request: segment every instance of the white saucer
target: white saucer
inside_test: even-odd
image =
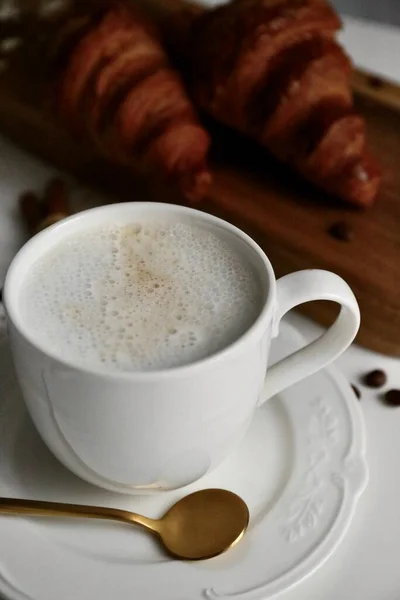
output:
[[[358,500],[367,483],[368,473],[365,455],[365,434],[360,408],[348,382],[333,368],[328,368],[275,398],[258,411],[249,432],[235,453],[218,470],[186,489],[184,493],[206,487],[223,487],[238,493],[248,504],[251,514],[250,527],[243,541],[235,548],[218,558],[198,563],[178,562],[165,556],[154,539],[143,531],[123,525],[106,522],[9,517],[0,516],[0,593],[10,600],[122,600],[146,598],[153,600],[198,600],[206,598],[265,599],[281,592],[312,573],[332,554],[348,528]],[[170,492],[160,497],[127,497],[103,491],[81,481],[62,467],[41,442],[26,413],[16,385],[6,340],[0,341],[0,495],[114,506],[141,512],[151,517],[160,516],[183,492]],[[303,344],[300,334],[287,324],[282,324],[280,337],[273,344],[272,356],[274,361]]]

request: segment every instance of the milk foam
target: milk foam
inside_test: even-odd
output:
[[[23,318],[32,335],[51,353],[74,363],[101,370],[144,371],[185,365],[213,354],[235,341],[253,324],[261,309],[262,298],[260,282],[253,266],[231,247],[230,243],[199,227],[180,223],[145,222],[123,226],[107,226],[94,228],[65,238],[50,252],[34,264],[22,288],[20,302]]]

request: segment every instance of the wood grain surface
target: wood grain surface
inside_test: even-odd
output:
[[[398,165],[400,153],[400,89],[394,84],[357,70],[353,81],[357,104],[367,122],[371,146],[383,165],[384,176],[381,190],[375,206],[366,212],[347,207],[310,186],[271,158],[263,148],[235,133],[212,122],[207,124],[213,135],[211,162],[214,183],[211,198],[199,207],[223,217],[247,231],[262,245],[270,259],[278,276],[303,268],[326,268],[343,276],[353,288],[361,307],[362,321],[358,342],[371,349],[400,357],[400,169]],[[156,182],[147,179],[134,168],[104,158],[84,140],[77,142],[50,117],[43,94],[43,86],[34,72],[24,77],[16,69],[0,81],[0,131],[22,146],[85,181],[113,194],[116,199],[150,198],[155,200],[180,201],[173,190],[167,191]],[[304,312],[320,323],[327,324],[335,317],[337,308],[329,303],[312,303],[301,308]],[[328,230],[337,221],[345,221],[353,229],[353,239],[347,243],[330,237]],[[180,4],[180,0],[168,0],[168,5],[163,3],[161,13]]]

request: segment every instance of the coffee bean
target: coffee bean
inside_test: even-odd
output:
[[[384,87],[384,81],[380,78],[376,76],[371,76],[370,78],[369,76],[368,82],[370,86],[377,89],[380,88]]]
[[[359,389],[359,388],[352,384],[351,386],[353,390],[355,395],[356,395],[357,399],[360,399],[361,397],[361,393]]]
[[[385,372],[381,370],[377,369],[372,371],[365,375],[364,380],[365,385],[372,388],[379,388],[385,385],[387,381],[387,376]]]
[[[354,232],[352,228],[349,224],[344,221],[339,221],[330,226],[328,233],[334,238],[340,241],[349,242],[354,238]]]
[[[392,389],[386,393],[383,400],[388,406],[396,407],[400,406],[400,389]]]

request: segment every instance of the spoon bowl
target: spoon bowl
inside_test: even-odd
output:
[[[220,489],[209,489],[193,493],[183,498],[170,508],[159,522],[159,534],[169,552],[175,556],[191,560],[199,560],[213,557],[218,555],[232,547],[243,537],[249,522],[249,510],[244,501],[234,493]]]

